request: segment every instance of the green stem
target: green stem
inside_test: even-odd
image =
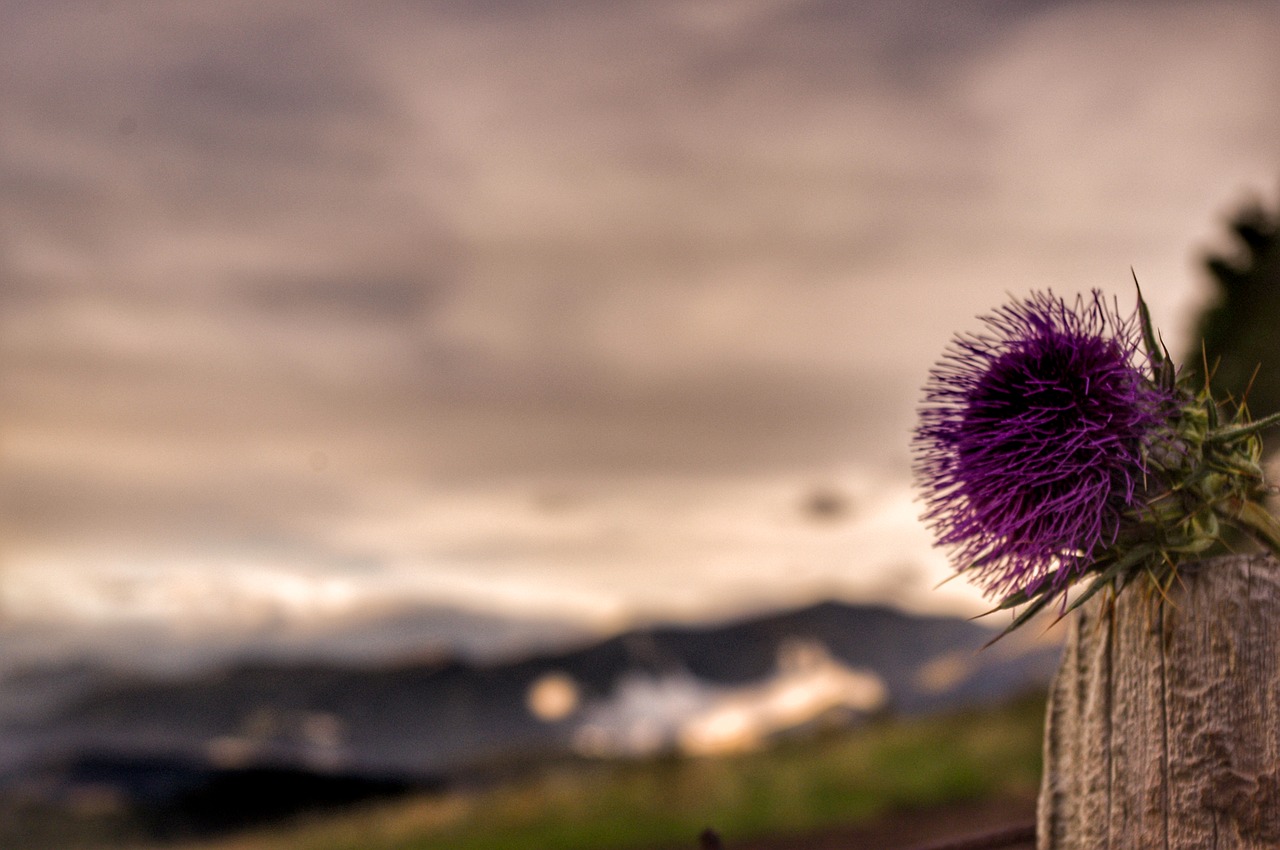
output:
[[[1239,425],[1210,432],[1206,437],[1206,442],[1213,443],[1229,442],[1237,439],[1255,434],[1264,429],[1280,423],[1280,411],[1257,420]]]

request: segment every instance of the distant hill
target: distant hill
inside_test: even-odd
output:
[[[995,701],[1046,683],[1057,661],[1058,647],[1017,633],[980,652],[993,633],[988,628],[960,619],[910,616],[888,608],[826,603],[798,610],[713,625],[644,628],[571,650],[488,664],[446,659],[385,664],[254,662],[209,669],[187,678],[123,674],[101,667],[31,670],[1,686],[47,696],[40,711],[11,711],[0,720],[0,788],[57,799],[88,785],[130,801],[160,806],[232,774],[327,778],[337,783],[368,782],[383,787],[438,784],[506,765],[579,752],[587,724],[614,723],[620,741],[641,743],[635,753],[679,747],[685,723],[750,723],[768,717],[770,735],[823,718],[776,709],[808,705],[812,714],[834,708],[842,723],[870,710],[912,713]],[[862,684],[861,696],[843,698],[832,682]],[[158,781],[147,765],[183,781]]]

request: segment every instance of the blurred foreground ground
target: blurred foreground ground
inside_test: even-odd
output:
[[[976,836],[1034,822],[1036,800],[1034,794],[1027,793],[984,800],[961,802],[892,812],[864,824],[832,828],[800,835],[776,836],[736,842],[726,845],[725,850],[859,850],[864,847],[879,850],[912,850],[945,841]],[[1034,842],[1026,842],[1026,850],[1034,847]],[[1007,850],[1023,850],[1022,844]]]
[[[879,717],[853,727],[817,730],[754,753],[715,758],[672,755],[640,760],[572,760],[534,766],[487,783],[405,795],[337,809],[314,809],[275,823],[218,835],[161,837],[138,813],[8,811],[0,815],[0,847],[114,850],[468,850],[539,848],[566,850],[695,850],[702,829],[713,826],[723,837],[727,850],[802,848],[907,848],[1029,821],[1039,777],[1043,695],[1036,692],[997,707],[921,717]]]

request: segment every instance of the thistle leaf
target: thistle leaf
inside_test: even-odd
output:
[[[1280,558],[1280,523],[1259,503],[1244,499],[1239,506],[1229,513],[1228,517],[1249,532],[1275,555]]]
[[[1023,625],[1033,618],[1053,600],[1053,594],[1047,592],[1040,595],[1015,617],[1013,621],[999,634],[983,645],[983,649],[988,648],[1006,635]]]
[[[1123,557],[1119,558],[1105,570],[1078,596],[1071,603],[1057,619],[1061,619],[1084,604],[1101,589],[1158,552],[1156,548],[1148,544],[1136,546],[1128,551]]]
[[[1148,307],[1142,295],[1135,270],[1131,267],[1131,272],[1137,292],[1137,305],[1144,346],[1148,357],[1152,364],[1158,369],[1165,361],[1165,357],[1154,330]]]

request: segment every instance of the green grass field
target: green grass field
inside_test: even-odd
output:
[[[331,815],[320,816],[230,838],[181,846],[209,850],[502,850],[519,847],[603,850],[607,848],[692,847],[700,830],[713,825],[729,842],[766,834],[793,833],[864,821],[895,810],[1007,795],[1033,795],[1040,777],[1043,698],[1035,695],[992,710],[912,720],[878,720],[858,728],[787,742],[763,752],[723,759],[668,758],[632,763],[564,762],[489,790],[414,797]]]

